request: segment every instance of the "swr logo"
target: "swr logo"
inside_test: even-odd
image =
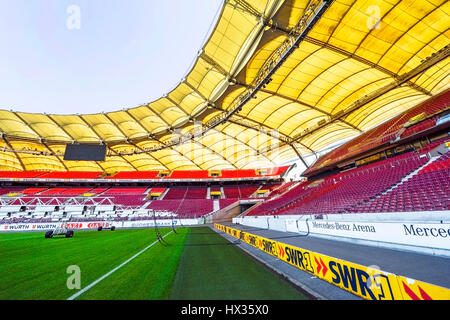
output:
[[[284,250],[280,247],[280,253],[283,257],[285,253],[286,255],[286,262],[287,262],[301,269],[313,274],[314,270],[311,262],[310,253],[306,251],[303,252],[297,249],[291,248],[286,246]]]
[[[333,275],[332,282],[338,286],[342,286],[348,290],[359,294],[363,297],[375,300],[393,299],[394,297],[389,281],[388,277],[382,274],[373,275],[371,276],[363,270],[352,267],[348,267],[347,265],[341,265],[339,262],[331,261],[329,263],[329,268]],[[377,297],[372,290],[376,288],[382,291],[379,293]]]
[[[263,239],[262,241],[262,245],[263,251],[272,255],[277,256],[276,246],[276,242]]]
[[[251,235],[250,234],[248,238],[249,238],[248,244],[249,243],[251,245],[256,246],[256,237]]]

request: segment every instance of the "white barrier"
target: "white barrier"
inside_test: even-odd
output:
[[[122,228],[147,228],[156,226],[154,220],[139,220],[137,221],[114,221],[110,222],[104,221],[76,222],[68,222],[66,226],[70,229],[79,230],[97,230],[99,226],[106,227],[114,226],[119,229]],[[55,228],[63,225],[65,223],[57,222],[50,222],[46,223],[24,223],[0,224],[0,232],[41,231],[53,230]],[[174,226],[178,227],[192,225],[197,225],[203,223],[203,221],[198,219],[176,219],[172,220],[168,219],[156,219],[156,225],[159,227],[171,227],[173,222]]]
[[[267,219],[268,227],[269,229],[283,232],[287,231],[286,228],[286,223],[284,219],[269,219],[268,221]]]
[[[292,232],[330,239],[393,249],[398,249],[445,256],[450,256],[450,223],[448,223],[448,218],[443,221],[410,221],[352,221],[342,219],[332,220],[315,219],[304,217],[294,216],[282,218],[283,217],[274,217],[263,216],[259,217],[244,217],[232,219],[234,223],[267,229],[282,231]],[[284,223],[284,229],[280,224]]]
[[[322,235],[350,238],[359,240],[383,242],[391,244],[397,244],[435,249],[450,250],[450,224],[432,223],[396,222],[371,222],[327,221],[316,220],[310,221],[299,221],[286,219],[286,230],[296,232],[315,234]]]

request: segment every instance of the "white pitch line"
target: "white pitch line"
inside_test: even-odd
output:
[[[118,266],[102,276],[93,282],[76,293],[68,298],[67,300],[73,300],[90,289],[98,283],[100,282],[119,269],[131,261],[151,247],[159,241],[157,240],[127,260],[122,263]],[[170,231],[170,232],[166,234],[161,238],[164,238],[174,231]]]

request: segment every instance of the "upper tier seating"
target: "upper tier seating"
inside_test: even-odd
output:
[[[164,177],[164,179],[210,179],[213,178],[209,176],[209,172],[206,170],[191,170],[193,171],[187,170],[176,170],[172,172],[170,176]]]
[[[92,188],[88,187],[86,188],[66,188],[66,190],[62,191],[61,194],[64,195],[80,195],[85,193],[89,193]]]
[[[103,172],[82,171],[56,171],[58,172],[54,172],[44,173],[45,174],[39,176],[39,178],[44,179],[95,179],[99,178],[102,173]]]
[[[97,179],[117,180],[132,179],[140,180],[151,179],[173,180],[178,179],[191,180],[214,179],[240,179],[261,177],[278,176],[287,170],[289,166],[276,167],[263,169],[264,174],[257,174],[256,169],[219,170],[222,174],[218,176],[211,176],[208,170],[176,170],[172,172],[167,176],[162,176],[159,171],[121,171],[108,176],[104,172],[92,171],[57,171],[53,172],[39,171],[0,171],[0,179],[32,179],[90,179],[88,180]]]
[[[232,204],[233,203],[234,203],[240,199],[237,198],[229,198],[225,199],[219,199],[219,205],[220,209],[222,209]]]
[[[149,194],[155,193],[158,194],[163,194],[166,190],[166,188],[160,187],[153,187],[149,192]]]
[[[155,200],[151,201],[149,205],[148,204],[147,209],[152,209],[156,211],[167,211],[175,213],[178,209],[180,205],[181,201],[178,199],[173,199],[169,200]]]
[[[283,194],[285,192],[292,186],[297,182],[293,181],[288,181],[290,182],[283,183],[280,185],[275,185],[271,190],[270,196],[271,198],[275,196]]]
[[[261,215],[272,214],[278,210],[280,210],[284,208],[295,201],[298,201],[304,198],[308,195],[313,191],[311,188],[307,188],[310,182],[303,182],[298,185],[285,193],[279,197],[274,197],[254,207],[249,215]]]
[[[107,179],[157,179],[159,178],[158,173],[159,175],[159,171],[122,171],[124,172],[119,172],[113,175],[114,176],[107,177]]]
[[[258,177],[261,175],[257,175],[255,169],[246,169],[244,170],[222,170],[222,175],[219,177],[217,178],[234,178],[232,179],[248,177],[252,178],[254,177]]]
[[[319,158],[304,174],[308,176],[319,169],[339,162],[357,155],[395,139],[397,136],[403,138],[407,137],[419,132],[430,128],[434,126],[439,116],[432,116],[449,109],[450,93],[450,89],[441,94],[435,96],[424,102],[387,121],[376,127],[366,132]],[[417,123],[405,129],[404,126],[410,119],[423,114],[423,121]]]
[[[41,176],[46,173],[45,172],[37,171],[0,171],[0,178],[36,178]]]
[[[196,218],[204,215],[209,213],[213,211],[213,200],[203,199],[173,199],[169,200],[152,200],[146,209],[152,209],[156,211],[166,211],[171,212],[176,214],[178,218]]]
[[[84,188],[73,188],[69,187],[65,188],[43,188],[37,187],[39,188],[29,188],[21,191],[20,193],[30,195],[43,196],[47,196],[58,195],[65,196],[78,195],[90,192],[91,188],[90,187]]]
[[[210,188],[210,192],[221,192],[221,190],[220,186],[211,186]]]
[[[223,188],[224,194],[226,198],[249,198],[259,189],[260,185],[259,184],[256,184],[252,185],[235,185],[223,186]]]

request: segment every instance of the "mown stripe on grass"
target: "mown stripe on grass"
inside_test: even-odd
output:
[[[130,262],[150,248],[160,240],[156,240],[148,246],[143,249],[125,261],[115,268],[105,274],[93,282],[76,293],[68,298],[67,300],[73,300],[90,289],[98,283],[100,282],[122,267]],[[164,238],[173,232],[174,231],[170,231],[161,238]]]
[[[77,298],[77,300],[120,300],[124,299],[129,300],[168,300],[170,292],[183,250],[186,238],[190,230],[189,228],[178,228],[176,233],[167,238],[167,245],[156,245],[110,276],[107,280],[100,283],[84,294]]]
[[[249,256],[234,244],[229,242],[208,227],[196,227],[191,229],[186,242],[185,247],[175,279],[170,299],[189,300],[236,300],[240,299],[251,300],[295,300],[308,299],[304,295],[286,281]]]

